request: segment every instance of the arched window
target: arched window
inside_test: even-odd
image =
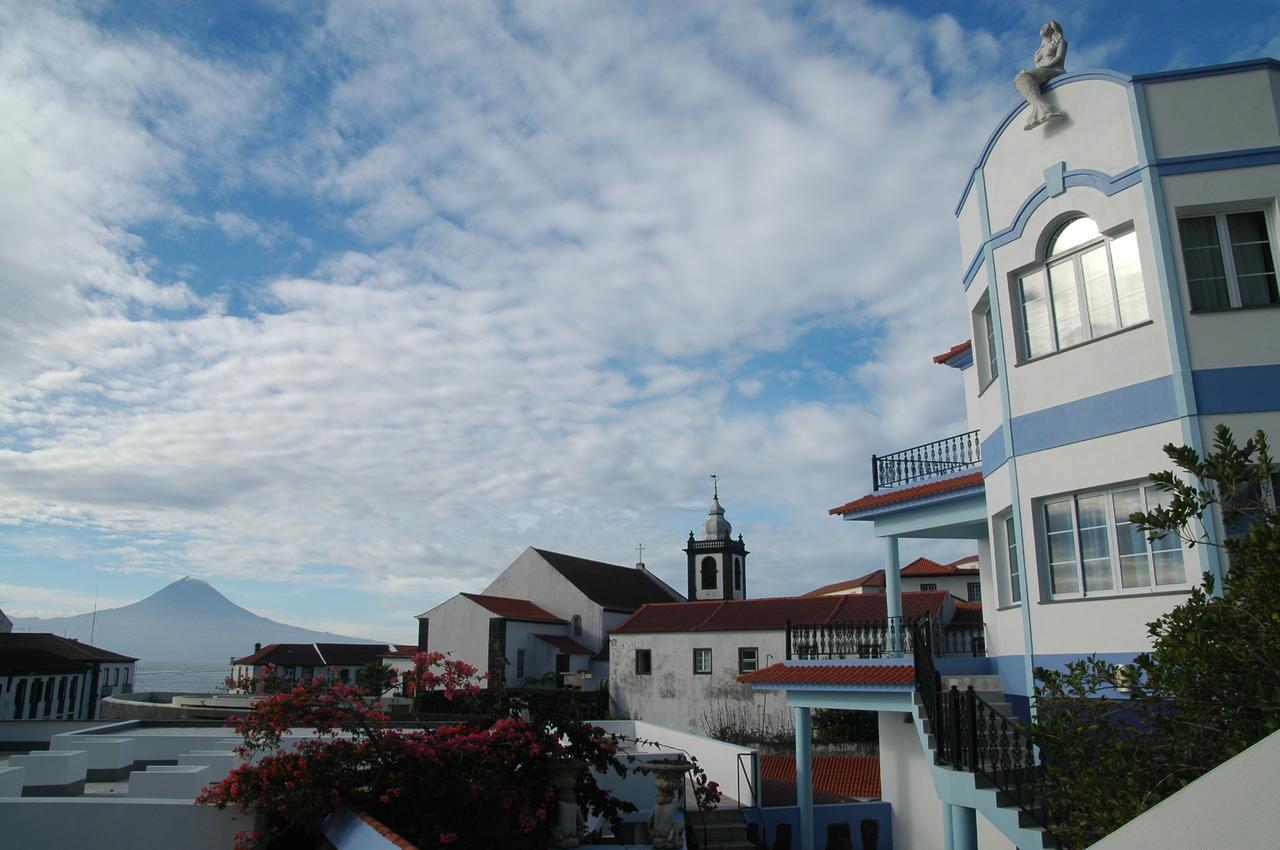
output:
[[[734,557],[734,590],[742,590],[743,571],[742,562],[741,557]]]
[[[1017,295],[1021,306],[1023,357],[1029,359],[1058,351],[1148,320],[1148,312],[1136,236],[1133,230],[1114,238],[1101,233],[1093,220],[1080,215],[1061,224],[1047,241],[1044,264],[1020,276]]]
[[[717,586],[717,578],[716,574],[717,568],[716,560],[712,557],[707,556],[701,561],[701,589],[706,590],[714,590]]]
[[[582,634],[582,617],[579,615],[574,615],[572,619],[572,633],[574,636],[578,636]]]

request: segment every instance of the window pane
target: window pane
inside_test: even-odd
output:
[[[1119,307],[1121,325],[1125,327],[1148,320],[1148,312],[1138,251],[1136,233],[1130,233],[1112,241],[1110,245],[1112,264]]]
[[[1052,589],[1054,593],[1074,593],[1079,591],[1079,586],[1076,567],[1076,553],[1072,503],[1068,500],[1044,505],[1045,523]]]
[[[1112,495],[1121,581],[1121,586],[1125,588],[1149,587],[1151,582],[1148,567],[1147,548],[1144,535],[1128,518],[1130,514],[1143,510],[1145,506],[1142,500],[1140,490],[1135,489],[1116,492]]]
[[[1154,569],[1155,585],[1184,584],[1186,579],[1186,574],[1181,541],[1175,534],[1166,534],[1150,544]],[[1146,487],[1145,492],[1147,505],[1151,507],[1164,506],[1168,496],[1154,487]]]
[[[1059,349],[1080,343],[1085,338],[1078,295],[1075,265],[1072,260],[1050,267],[1049,272],[1051,297]]]
[[[987,380],[992,380],[998,376],[998,362],[991,309],[989,307],[982,313],[987,346],[988,371]]]
[[[1094,221],[1086,217],[1079,217],[1065,224],[1051,240],[1046,257],[1052,257],[1070,250],[1098,237],[1100,233]]]
[[[1230,307],[1225,270],[1222,257],[1215,218],[1209,216],[1179,220],[1179,229],[1193,310],[1222,310]]]
[[[1111,567],[1107,521],[1106,500],[1103,495],[1078,498],[1077,502],[1080,530],[1080,545],[1086,591],[1107,590],[1114,589]]]
[[[1029,358],[1052,352],[1053,343],[1045,279],[1043,271],[1038,271],[1021,279],[1023,314],[1023,324],[1025,333],[1026,353]]]
[[[1226,215],[1226,217],[1242,306],[1278,303],[1275,270],[1267,233],[1265,214],[1259,211]]]
[[[1018,560],[1015,526],[1013,517],[1009,516],[1004,521],[1008,560],[1007,564],[1009,580],[1009,596],[1011,602],[1016,603],[1021,601],[1020,588],[1020,570]]]
[[[1091,335],[1096,336],[1114,331],[1119,328],[1106,246],[1103,245],[1083,253],[1080,257],[1088,305]]]

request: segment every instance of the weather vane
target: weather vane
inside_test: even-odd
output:
[[[716,474],[710,474],[709,478],[710,477],[713,481],[713,492],[714,498],[718,499],[718,481],[720,476]]]

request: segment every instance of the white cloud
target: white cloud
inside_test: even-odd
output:
[[[707,472],[726,474],[726,503],[754,553],[753,593],[799,591],[877,565],[880,551],[867,536],[826,516],[826,510],[865,491],[867,456],[961,430],[960,378],[929,358],[965,337],[951,209],[985,125],[1010,97],[974,70],[997,52],[989,35],[966,33],[946,15],[927,22],[862,4],[819,6],[809,22],[740,4],[642,19],[623,7],[532,4],[501,15],[479,6],[407,4],[375,13],[346,2],[332,6],[321,30],[294,48],[332,75],[333,89],[301,99],[273,63],[249,70],[199,56],[158,36],[108,35],[55,12],[0,19],[17,48],[4,53],[0,142],[0,169],[0,277],[20,293],[12,345],[0,348],[0,426],[19,437],[0,450],[0,520],[123,534],[109,553],[118,569],[149,570],[180,562],[210,578],[326,579],[335,566],[416,597],[414,614],[459,590],[477,589],[530,544],[628,564],[640,539],[652,568],[680,587],[682,531],[700,523]],[[141,235],[161,223],[209,222],[232,240],[308,239],[314,261],[245,290],[249,308],[234,312],[183,284]],[[816,320],[865,338],[869,361],[815,363],[811,375],[850,393],[731,413],[731,395],[758,396],[770,371],[743,363],[783,351]],[[254,216],[235,193],[260,177],[306,214],[291,222]],[[964,96],[938,96],[924,58],[936,55],[968,75]],[[297,223],[309,216],[350,237],[339,249]],[[832,44],[816,42],[805,26],[826,27]],[[205,180],[224,198],[197,198]],[[287,117],[260,105],[291,102]],[[134,535],[164,541],[140,550]]]

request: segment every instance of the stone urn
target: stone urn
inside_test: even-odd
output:
[[[585,825],[584,819],[576,799],[575,791],[579,772],[586,767],[586,762],[578,759],[559,759],[550,765],[550,779],[556,793],[557,803],[556,817],[551,826],[550,848],[578,848]]]
[[[693,766],[690,762],[682,760],[659,760],[647,762],[643,769],[653,776],[657,792],[655,804],[648,820],[651,844],[657,850],[677,850],[684,845],[681,826],[675,816],[681,809],[680,804],[674,802],[678,792],[683,792],[686,774]]]

